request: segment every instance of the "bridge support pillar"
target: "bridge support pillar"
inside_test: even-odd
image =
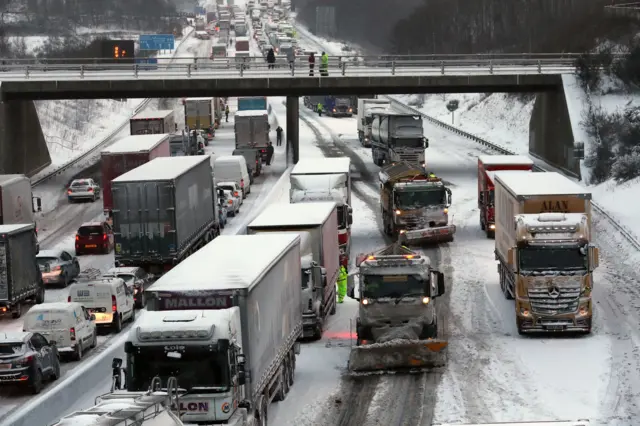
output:
[[[292,153],[293,163],[296,164],[299,160],[299,98],[296,96],[288,96],[286,99],[286,134],[288,149]]]
[[[0,174],[26,174],[29,178],[51,164],[51,159],[40,124],[35,105],[33,101],[10,101],[8,102],[0,102]]]
[[[579,161],[574,156],[574,134],[563,87],[562,85],[555,91],[537,93],[529,125],[529,152],[532,156],[537,157],[555,167],[569,171],[580,177],[580,168]],[[573,123],[579,125],[581,123]]]

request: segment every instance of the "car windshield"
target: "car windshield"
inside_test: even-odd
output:
[[[103,230],[102,227],[98,226],[85,226],[79,228],[78,233],[79,236],[83,236],[99,235],[103,234]]]
[[[20,354],[24,352],[24,345],[21,343],[0,343],[0,355],[13,355]]]
[[[134,282],[135,280],[135,276],[131,274],[105,274],[102,276],[110,278],[122,278],[125,283],[130,284]]]
[[[236,190],[235,189],[233,186],[229,186],[225,185],[223,186],[221,185],[217,187],[220,188],[224,189],[223,190],[232,192]]]
[[[396,206],[401,209],[412,209],[424,207],[441,205],[446,204],[446,191],[442,188],[436,188],[438,189],[424,190],[398,191],[396,193]]]
[[[90,182],[83,180],[80,181],[76,181],[72,182],[71,187],[81,187],[88,186]]]
[[[37,257],[36,260],[38,265],[42,267],[48,265],[46,264],[56,263],[58,262],[58,258],[52,257]]]
[[[423,294],[425,291],[425,283],[419,275],[364,275],[364,290],[363,294],[364,298],[374,299],[383,298],[398,298],[407,295]]]
[[[520,267],[521,271],[541,272],[550,271],[548,272],[567,271],[586,271],[588,266],[588,258],[580,247],[540,247],[529,246],[520,249],[518,254]]]
[[[140,390],[148,388],[154,376],[159,375],[162,381],[166,383],[169,377],[176,377],[181,388],[189,390],[199,390],[228,388],[229,384],[227,360],[226,354],[215,352],[197,350],[178,353],[172,352],[165,352],[161,347],[143,351],[140,355],[140,362],[135,363],[136,367],[134,373],[135,388]]]

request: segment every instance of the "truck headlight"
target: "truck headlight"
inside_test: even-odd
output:
[[[422,299],[422,303],[426,305],[427,304],[429,304],[430,300],[430,298],[428,297],[423,297]]]
[[[448,208],[444,208],[443,212],[444,214],[448,214],[449,211]]]
[[[395,210],[395,214],[399,216],[400,215],[402,214],[402,211],[398,209],[399,210]]]
[[[495,230],[496,228],[495,224],[491,224],[490,226],[489,224],[489,229],[491,230]]]

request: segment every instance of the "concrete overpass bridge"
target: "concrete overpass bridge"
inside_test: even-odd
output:
[[[106,63],[99,59],[16,61],[0,60],[0,172],[22,172],[35,169],[45,156],[39,154],[46,146],[39,127],[32,125],[37,118],[32,100],[73,99],[176,97],[207,96],[287,96],[287,135],[293,144],[294,160],[297,161],[298,125],[298,97],[306,95],[436,93],[537,92],[546,100],[538,113],[539,131],[533,132],[540,140],[564,141],[567,146],[573,145],[572,132],[560,131],[557,121],[559,116],[568,118],[561,75],[574,73],[575,54],[506,55],[440,55],[380,57],[360,56],[330,57],[327,76],[321,75],[317,58],[314,75],[310,76],[306,57],[297,58],[294,67],[279,62],[271,69],[262,57],[244,58],[244,62],[236,62],[235,58],[211,59],[205,58],[177,58],[156,64]]]

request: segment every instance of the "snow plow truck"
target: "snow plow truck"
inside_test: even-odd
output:
[[[356,283],[349,289],[350,296],[359,301],[358,315],[356,321],[357,341],[350,354],[349,369],[352,373],[368,373],[390,371],[420,372],[432,368],[444,366],[447,342],[438,338],[437,314],[434,299],[445,294],[444,274],[432,268],[428,257],[419,254],[402,245],[396,243],[372,253],[359,255],[356,260],[357,271],[351,277],[357,277]]]

